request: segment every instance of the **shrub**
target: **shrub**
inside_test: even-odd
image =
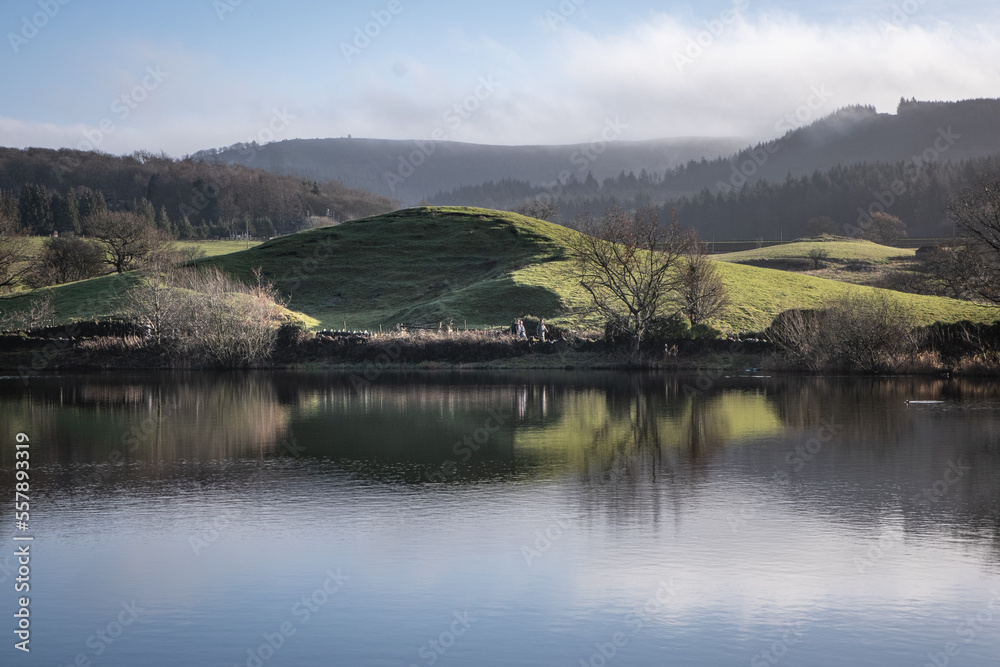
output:
[[[898,300],[883,292],[862,293],[853,291],[829,304],[824,311],[792,310],[779,313],[765,335],[793,361],[812,370],[839,369],[869,373],[893,371],[916,352],[918,340],[915,325],[906,307]]]
[[[91,240],[74,237],[53,237],[45,241],[41,252],[29,276],[28,283],[34,287],[40,287],[77,281],[97,276],[103,273],[104,254],[99,246]]]
[[[657,317],[650,321],[649,326],[640,346],[643,351],[661,350],[665,344],[693,338],[695,328],[702,329],[711,329],[702,325],[692,328],[687,318],[678,313],[664,317]],[[627,350],[633,346],[632,333],[624,320],[613,318],[605,322],[604,333],[604,341],[616,349]]]
[[[271,355],[277,342],[279,328],[285,320],[275,290],[269,285],[248,286],[217,269],[151,270],[144,282],[125,294],[121,314],[145,329],[154,342],[164,348],[173,362],[182,365],[233,367],[250,366],[261,363]]]

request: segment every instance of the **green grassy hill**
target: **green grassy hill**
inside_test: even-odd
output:
[[[797,241],[764,248],[714,255],[713,259],[736,263],[761,263],[788,260],[798,260],[809,261],[809,252],[813,250],[822,250],[827,252],[829,261],[844,261],[857,260],[876,263],[915,258],[916,250],[896,248],[877,244],[869,241],[835,237]]]
[[[566,248],[573,230],[511,213],[465,208],[417,208],[275,239],[249,251],[206,260],[210,264],[245,277],[258,265],[282,292],[291,295],[289,307],[318,318],[326,328],[383,329],[397,324],[434,325],[451,319],[459,326],[480,327],[504,324],[523,314],[567,319],[575,309],[584,305],[584,294],[569,281]]]
[[[250,250],[201,260],[198,264],[218,267],[251,282],[254,267],[261,267],[264,277],[289,296],[288,308],[307,315],[318,327],[378,330],[398,324],[435,326],[443,320],[471,327],[506,325],[516,317],[528,314],[549,318],[553,323],[578,328],[597,328],[598,322],[585,316],[586,296],[573,278],[568,255],[568,242],[577,231],[511,213],[465,208],[416,208],[274,239]],[[716,326],[734,332],[763,330],[780,311],[795,307],[816,308],[850,290],[867,291],[873,289],[806,275],[728,262],[718,263],[731,294],[733,307]],[[112,313],[115,295],[134,280],[135,276],[100,278],[50,289],[59,320],[88,318]],[[962,320],[991,321],[1000,317],[1000,311],[949,299],[899,293],[896,297],[904,300],[922,322]],[[841,257],[850,249],[866,256],[913,252],[854,242],[815,242],[839,244]],[[758,252],[800,252],[812,242],[764,249]],[[24,297],[3,302],[0,307],[23,307]]]

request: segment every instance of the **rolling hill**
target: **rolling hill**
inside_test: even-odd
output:
[[[330,328],[387,328],[396,324],[433,325],[443,321],[471,327],[506,325],[516,317],[531,314],[571,327],[597,327],[599,323],[587,315],[587,296],[575,282],[568,254],[568,242],[576,230],[511,213],[456,207],[440,208],[420,207],[273,240],[252,250],[207,260],[212,264],[248,279],[252,268],[259,265],[280,290],[291,294],[290,308],[316,318]],[[763,330],[781,310],[798,307],[815,308],[849,291],[873,289],[822,278],[728,262],[719,263],[734,305],[717,326],[733,332]],[[969,303],[944,298],[898,293],[921,322],[997,319],[999,312]],[[851,249],[859,256],[910,253],[870,243],[845,241],[841,253]],[[309,262],[319,254],[328,256],[311,271]]]
[[[460,327],[506,326],[516,317],[528,314],[549,318],[553,323],[576,328],[596,328],[600,324],[586,315],[586,296],[573,278],[567,247],[574,230],[514,214],[481,209],[420,207],[277,238],[249,250],[202,260],[198,264],[218,267],[249,282],[256,266],[289,298],[288,306],[318,327],[379,330],[397,324],[434,326],[449,319]],[[823,278],[727,262],[718,262],[731,295],[733,308],[715,325],[730,332],[759,331],[766,328],[776,314],[792,307],[816,308],[850,290],[873,290]],[[137,278],[127,275],[94,279],[50,289],[59,320],[80,319],[112,314],[116,296]],[[896,293],[922,322],[970,320],[992,321],[998,318],[998,310],[951,299]],[[24,308],[28,298],[5,300],[2,306]],[[863,253],[883,252],[866,245]]]
[[[858,260],[876,263],[902,259],[913,259],[916,253],[914,248],[899,248],[877,244],[869,241],[839,237],[832,237],[828,239],[799,240],[789,243],[756,249],[713,255],[714,259],[727,262],[751,264],[769,262],[778,262],[786,260],[809,260],[809,252],[815,250],[825,251],[831,261],[841,261]]]

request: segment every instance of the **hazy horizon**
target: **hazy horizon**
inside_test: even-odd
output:
[[[626,141],[719,137],[764,141],[850,105],[873,105],[882,113],[893,113],[900,98],[945,101],[1000,96],[1000,7],[979,0],[942,5],[924,0],[885,3],[848,0],[817,6],[791,0],[690,3],[628,0],[611,5],[591,0],[565,0],[536,5],[520,0],[501,6],[468,6],[450,1],[427,7],[404,0],[375,0],[346,7],[301,1],[278,5],[230,0],[184,0],[169,6],[138,5],[117,0],[86,4],[67,0],[14,0],[0,8],[0,21],[6,41],[0,65],[13,93],[0,100],[0,145],[81,148],[120,154],[140,149],[178,156],[238,142],[347,137],[402,140],[446,140],[489,145],[561,145],[585,143],[602,136],[609,122],[620,128],[611,139]]]

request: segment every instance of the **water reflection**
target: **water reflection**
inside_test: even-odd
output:
[[[840,520],[864,524],[876,517],[898,513],[946,520],[957,532],[990,540],[996,551],[1000,532],[997,482],[1000,387],[995,383],[948,379],[719,378],[715,380],[657,375],[530,373],[485,374],[457,373],[387,375],[363,387],[350,374],[242,373],[36,378],[27,387],[14,380],[0,382],[0,426],[6,432],[31,432],[39,462],[62,466],[60,484],[101,483],[177,475],[194,462],[264,459],[327,460],[363,479],[413,484],[472,483],[573,475],[581,488],[616,489],[612,497],[595,496],[608,513],[620,518],[660,515],[653,506],[661,496],[692,498],[724,462],[726,473],[794,498],[837,513]],[[802,450],[826,425],[835,424],[835,435],[814,454]],[[961,465],[962,475],[954,485],[940,486],[949,465]],[[0,449],[0,466],[12,467],[12,449]],[[944,401],[939,404],[906,404],[917,399]]]
[[[179,632],[192,633],[172,664],[233,664],[288,611],[286,602],[315,589],[327,568],[343,565],[352,584],[270,664],[326,664],[334,644],[346,664],[420,664],[417,651],[456,610],[471,609],[478,621],[447,657],[454,664],[578,664],[601,641],[624,629],[629,612],[656,595],[665,579],[677,588],[614,664],[745,664],[789,626],[809,629],[791,664],[921,664],[955,635],[955,619],[982,609],[1000,578],[1000,388],[994,383],[938,379],[706,378],[657,375],[546,373],[384,375],[362,387],[349,375],[312,373],[63,376],[0,382],[0,431],[29,433],[52,583],[46,622],[80,627],[81,636],[47,646],[46,662],[67,665],[105,611],[94,606],[114,590],[111,608],[141,591],[158,624],[134,644],[136,653]],[[1000,621],[963,646],[964,665],[991,664],[1000,648]],[[0,494],[10,495],[12,448],[0,448]],[[105,664],[142,664],[121,652]]]

